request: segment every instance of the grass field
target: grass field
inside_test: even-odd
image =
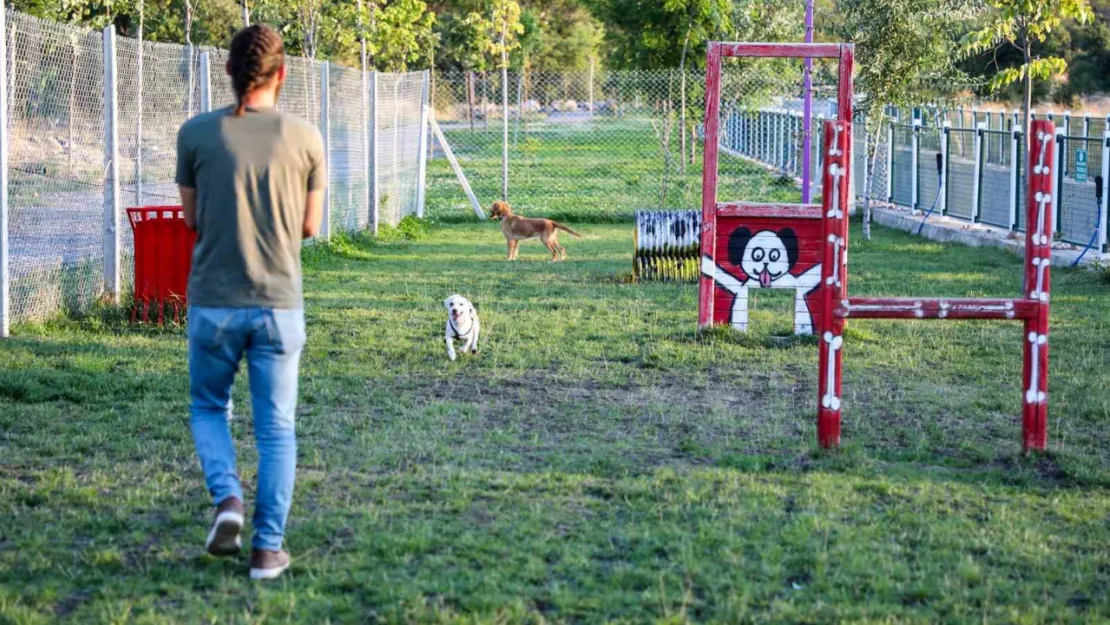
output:
[[[788,327],[787,299],[759,297],[751,336],[696,335],[693,285],[630,284],[631,225],[581,224],[585,239],[565,241],[571,260],[549,265],[534,242],[510,265],[495,224],[453,224],[379,241],[347,240],[305,251],[309,330],[299,414],[299,482],[287,539],[295,564],[284,580],[266,586],[247,581],[245,559],[218,560],[201,553],[210,510],[188,428],[183,329],[131,328],[111,314],[19,328],[0,350],[0,623],[95,622],[784,622],[1101,622],[1110,617],[1110,291],[1094,275],[1057,271],[1054,278],[1050,428],[1051,453],[1023,458],[1019,444],[1020,330],[1006,323],[852,322],[846,339],[844,448],[830,453],[815,449],[816,346],[807,340],[781,342],[773,337]],[[1018,292],[1020,260],[995,251],[940,245],[879,229],[874,242],[852,246],[852,292],[859,294],[1009,295]],[[485,332],[480,356],[447,363],[442,341],[445,295],[458,291],[478,302]],[[245,484],[254,480],[250,403],[240,383],[234,425]]]

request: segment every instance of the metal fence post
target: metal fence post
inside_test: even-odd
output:
[[[984,148],[987,124],[983,122],[976,122],[974,144],[973,190],[972,201],[971,220],[973,223],[978,222],[981,209],[982,197],[982,179],[984,168],[985,149]]]
[[[1069,110],[1063,114],[1063,134],[1066,138],[1071,136],[1071,115]],[[1064,157],[1062,161],[1056,161],[1059,165],[1059,169],[1062,175],[1066,176],[1070,169],[1068,165],[1068,160],[1066,152],[1063,155]]]
[[[330,123],[331,112],[330,93],[330,63],[325,61],[320,64],[320,87],[321,99],[320,128],[323,140],[325,169],[328,173],[329,180],[325,181],[323,211],[320,233],[320,238],[325,241],[330,240],[331,234],[332,194],[330,180],[332,173],[332,141]]]
[[[103,121],[105,137],[104,148],[104,161],[107,180],[104,186],[103,219],[103,286],[106,297],[113,302],[119,302],[120,286],[120,247],[119,243],[120,209],[117,79],[116,52],[116,36],[114,26],[109,24],[103,31]]]
[[[417,193],[417,217],[422,219],[425,215],[427,162],[429,155],[429,124],[428,120],[432,110],[430,99],[431,75],[430,70],[424,70],[422,80],[422,86],[419,145]]]
[[[509,189],[509,135],[508,78],[507,64],[503,60],[501,74],[502,112],[502,200],[507,202]],[[680,138],[685,136],[680,133]]]
[[[8,119],[8,90],[7,79],[8,73],[5,69],[0,77],[0,338],[10,337],[11,304],[10,273],[8,175],[8,156],[9,144]],[[7,29],[5,8],[0,5],[0,68],[7,68]]]
[[[950,120],[945,120],[942,125],[940,137],[940,146],[942,169],[941,174],[942,180],[943,194],[938,190],[939,196],[937,202],[939,215],[947,215],[947,201],[949,193],[950,169],[951,171],[949,159],[951,132],[952,126]]]
[[[784,170],[785,142],[784,138],[785,130],[785,120],[784,111],[780,110],[775,113],[775,141],[776,145],[775,158],[775,167],[780,170]]]
[[[911,214],[918,214],[919,189],[919,135],[922,124],[921,118],[915,116],[913,120],[911,143]]]
[[[1061,196],[1061,190],[1064,171],[1061,160],[1061,156],[1065,154],[1064,145],[1066,139],[1065,130],[1062,128],[1056,128],[1053,144],[1054,158],[1053,162],[1057,164],[1055,173],[1053,171],[1051,192],[1052,194],[1051,202],[1055,209],[1054,221],[1053,226],[1054,233],[1061,233],[1061,221],[1063,210],[1063,199]]]
[[[1089,111],[1084,112],[1083,131],[1083,137],[1090,137],[1091,119],[1091,115]]]
[[[140,208],[143,204],[143,129],[144,95],[143,83],[144,73],[144,48],[143,31],[142,4],[140,4],[140,15],[137,42],[138,49],[136,79],[136,132],[135,155],[135,183],[134,206]]]
[[[593,56],[591,55],[589,59],[588,91],[588,111],[592,114],[594,111],[594,81],[595,61]],[[683,77],[683,81],[685,81],[685,74]]]
[[[886,198],[889,203],[893,203],[893,165],[894,143],[894,130],[897,119],[893,114],[887,128],[887,147],[885,161],[886,159]]]
[[[1014,230],[1017,226],[1019,182],[1020,161],[1022,156],[1021,143],[1023,139],[1022,130],[1017,121],[1015,112],[1015,117],[1011,126],[1010,162],[1009,207],[1008,230]]]
[[[379,232],[380,222],[380,215],[379,210],[380,198],[378,158],[378,109],[377,70],[369,70],[369,77],[368,138],[368,152],[367,156],[369,197],[369,227],[372,235],[376,236]]]
[[[1103,193],[1101,201],[1099,221],[1099,233],[1098,240],[1099,250],[1103,252],[1107,252],[1107,244],[1108,240],[1107,229],[1110,224],[1110,220],[1108,220],[1108,205],[1110,205],[1110,191],[1106,187],[1107,183],[1110,182],[1110,127],[1104,130],[1102,154],[1102,169],[1101,173],[1103,182]],[[6,163],[4,169],[6,176]]]
[[[202,51],[199,57],[198,80],[199,78],[200,98],[200,108],[201,114],[212,111],[211,92],[210,69],[210,52],[206,51]]]

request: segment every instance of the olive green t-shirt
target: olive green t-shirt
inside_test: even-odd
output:
[[[251,308],[298,309],[303,307],[300,254],[307,192],[325,188],[327,176],[322,137],[315,127],[296,116],[273,109],[248,109],[237,118],[229,108],[199,115],[184,123],[178,133],[176,183],[197,190],[197,235],[187,293],[190,304],[214,308]]]

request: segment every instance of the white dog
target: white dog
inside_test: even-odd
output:
[[[475,308],[468,299],[458,294],[453,294],[444,301],[444,305],[448,312],[448,319],[445,332],[445,340],[448,356],[451,361],[456,360],[456,354],[453,343],[456,339],[465,341],[463,352],[477,354],[480,324]]]

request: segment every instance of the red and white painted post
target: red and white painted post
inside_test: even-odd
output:
[[[847,296],[847,272],[846,253],[848,238],[849,167],[852,130],[851,123],[841,120],[826,122],[824,127],[826,151],[822,190],[823,226],[822,230],[823,250],[820,288],[822,292],[819,353],[817,430],[819,446],[827,448],[839,446],[841,427],[841,392],[844,318],[834,315],[834,310]]]
[[[1053,193],[1053,180],[1055,176],[1055,129],[1052,121],[1036,120],[1031,123],[1027,167],[1028,177],[1025,270],[1026,297],[1035,305],[1035,312],[1024,320],[1023,417],[1023,448],[1041,450],[1046,448],[1047,428],[1048,337],[1053,218],[1057,199]]]
[[[721,44],[717,42],[709,42],[707,52],[705,104],[706,102],[705,127],[705,144],[703,150],[702,225],[701,240],[701,249],[704,254],[709,254],[715,263],[716,218],[718,171],[721,56]],[[701,275],[699,281],[699,328],[707,328],[713,323],[714,313],[714,276]]]

